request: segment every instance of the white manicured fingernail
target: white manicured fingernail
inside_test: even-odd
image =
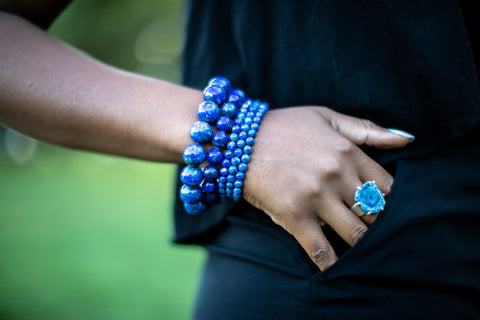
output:
[[[402,130],[391,128],[388,129],[388,130],[393,133],[407,138],[409,139],[409,143],[413,142],[415,140],[415,136],[409,133]]]

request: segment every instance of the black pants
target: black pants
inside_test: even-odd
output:
[[[324,272],[319,272],[293,238],[280,228],[268,222],[261,223],[248,217],[229,217],[225,226],[208,245],[209,257],[205,267],[195,312],[195,319],[366,319],[480,319],[480,143],[473,140],[467,140],[443,148],[425,159],[402,160],[398,162],[394,185],[385,209],[361,240],[343,255],[337,263]],[[326,230],[340,253],[344,245],[331,231]]]

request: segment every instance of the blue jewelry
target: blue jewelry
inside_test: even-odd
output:
[[[193,141],[200,144],[208,142],[212,139],[213,134],[213,130],[211,126],[207,122],[201,121],[196,121],[192,126],[190,130],[190,136]]]
[[[204,121],[208,123],[215,123],[219,118],[221,114],[221,111],[217,104],[213,102],[209,101],[203,101],[198,107],[197,111],[197,115],[199,120]]]
[[[193,144],[190,144],[184,149],[183,156],[184,161],[189,165],[194,167],[198,166],[206,159],[206,155],[207,155],[205,150],[201,145],[196,143],[191,143]]]
[[[360,216],[367,214],[375,214],[383,210],[385,206],[386,202],[385,203],[384,195],[374,181],[368,181],[358,187],[355,193],[354,200],[357,201],[350,209]]]

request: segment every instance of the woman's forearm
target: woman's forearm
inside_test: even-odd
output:
[[[0,12],[0,121],[17,130],[39,139],[65,146],[143,159],[170,162],[180,162],[183,148],[189,142],[188,129],[195,120],[195,108],[202,99],[201,92],[158,80],[137,75],[116,69],[101,63],[55,39],[42,30],[23,19],[12,14]]]

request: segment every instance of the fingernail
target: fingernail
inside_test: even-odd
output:
[[[388,130],[393,133],[407,138],[409,139],[409,143],[413,142],[415,140],[415,136],[409,133],[402,130],[391,128],[388,129]]]

